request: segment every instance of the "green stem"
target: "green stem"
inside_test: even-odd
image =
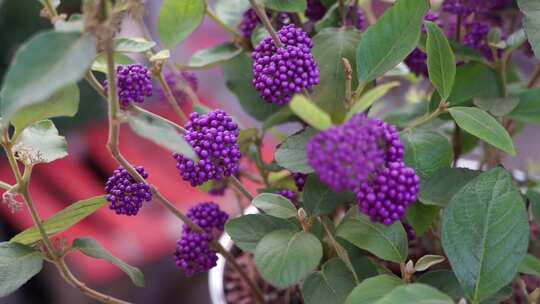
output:
[[[58,13],[56,9],[51,0],[44,0],[43,3],[48,12],[49,15],[51,19],[51,21],[56,17],[58,16]]]
[[[341,20],[341,26],[344,27],[346,26],[346,17],[347,19],[346,9],[345,0],[339,0],[339,9]],[[353,15],[355,15],[354,13]]]
[[[229,179],[232,185],[237,189],[247,198],[251,201],[255,198],[253,196],[249,191],[236,177],[236,176],[233,175],[229,177]]]
[[[277,47],[279,48],[283,47],[283,45],[279,38],[279,37],[276,31],[273,27],[264,9],[258,4],[256,0],[249,0],[250,3],[252,7],[261,21],[263,25],[270,35]]]
[[[160,69],[156,76],[157,76],[161,86],[162,86],[164,92],[167,100],[172,107],[179,118],[181,123],[186,123],[188,120],[187,116],[184,113],[179,105],[179,104],[173,94],[171,89],[164,76],[161,68]]]
[[[208,5],[206,7],[206,14],[217,24],[232,35],[239,41],[243,43],[245,43],[245,38],[235,29],[230,26],[224,22],[216,15],[214,13]]]
[[[443,113],[447,111],[444,107],[439,106],[435,111],[427,115],[416,120],[404,129],[406,130],[404,131],[410,131],[421,125],[422,125],[428,122],[437,117]],[[441,102],[442,105],[445,102]]]
[[[0,182],[0,188],[7,190],[11,190],[13,187],[13,186],[5,182],[1,181]]]

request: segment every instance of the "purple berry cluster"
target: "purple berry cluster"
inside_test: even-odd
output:
[[[508,1],[506,0],[445,0],[442,5],[443,11],[456,15],[462,16],[464,17],[473,14],[479,15],[488,13],[491,9],[500,8],[506,6]]]
[[[296,207],[300,207],[299,206],[298,196],[297,196],[296,192],[290,189],[281,189],[277,191],[276,194],[280,195],[286,198],[292,202]]]
[[[127,107],[132,103],[143,103],[145,98],[152,96],[152,83],[150,71],[145,67],[139,64],[132,64],[125,66],[121,65],[117,66],[117,82],[119,102],[122,106]],[[104,87],[106,92],[108,89],[108,84],[105,80]]]
[[[403,158],[404,148],[399,139],[398,129],[377,119],[371,119],[363,114],[358,114],[341,126],[335,127],[320,133],[313,137],[308,144],[307,149],[308,162],[317,173],[322,181],[335,191],[343,191],[356,188],[359,183],[367,179],[370,173],[382,166],[386,162],[395,161]]]
[[[307,9],[305,13],[305,15],[309,20],[313,21],[317,21],[323,18],[326,13],[326,8],[322,3],[320,0],[307,0]]]
[[[401,219],[405,214],[408,207],[416,201],[419,190],[420,179],[415,173],[414,169],[405,166],[404,162],[389,162],[384,169],[376,171],[373,177],[362,183],[360,187],[355,191],[356,196],[361,211],[370,217],[373,222],[378,222],[389,225],[396,221]]]
[[[192,186],[199,186],[210,180],[214,180],[219,181],[238,172],[241,155],[237,141],[239,134],[239,130],[238,126],[227,113],[222,110],[216,110],[203,115],[196,113],[190,114],[190,120],[186,125],[187,132],[184,137],[191,146],[198,156],[199,160],[195,161],[177,153],[173,155],[177,162],[177,166],[183,179],[190,182]]]
[[[319,83],[319,70],[311,51],[313,44],[311,40],[305,32],[301,29],[297,28],[293,25],[287,25],[278,32],[278,36],[284,47],[278,48],[270,37],[263,39],[252,54],[254,61],[253,67],[254,75],[253,84],[260,95],[264,100],[270,103],[281,105],[287,104],[295,93],[299,93],[316,85]]]
[[[119,168],[114,171],[112,176],[107,181],[105,185],[105,189],[107,193],[106,199],[110,202],[109,208],[118,214],[122,214],[130,216],[137,215],[144,201],[151,201],[152,195],[149,185],[145,183],[135,181],[135,180],[125,168]],[[139,166],[134,168],[142,177],[146,179],[148,175],[142,166]]]
[[[293,173],[293,178],[294,180],[298,191],[301,192],[303,191],[306,181],[307,177],[307,174],[299,173]]]
[[[357,28],[358,30],[362,30],[364,29],[365,21],[365,16],[362,10],[358,9],[356,9],[356,11],[354,6],[350,6],[348,9],[346,19],[346,26],[351,26]]]
[[[185,274],[189,277],[199,272],[206,272],[215,266],[218,258],[216,252],[211,247],[211,243],[214,238],[215,233],[219,233],[223,232],[225,224],[229,217],[228,214],[221,210],[218,205],[212,202],[201,203],[191,208],[186,215],[196,224],[202,228],[204,232],[193,231],[187,224],[183,225],[182,237],[177,243],[177,248],[175,254],[176,265],[184,270]]]
[[[251,8],[243,13],[242,18],[238,26],[239,30],[246,39],[250,40],[253,33],[257,26],[261,24],[261,21],[254,9]],[[276,15],[277,30],[284,26],[291,23],[290,13],[280,12]],[[267,12],[267,14],[270,18],[270,13]]]
[[[413,169],[405,166],[404,162],[404,146],[400,139],[397,128],[380,120],[368,118],[364,113],[356,115],[343,125],[326,130],[314,136],[309,142],[307,148],[308,162],[318,175],[322,181],[335,191],[353,191],[356,196],[360,210],[371,218],[372,222],[378,222],[389,225],[403,217],[408,207],[416,201],[420,180]]]
[[[188,97],[181,84],[182,78],[188,86],[194,91],[197,91],[198,87],[198,80],[196,74],[192,72],[186,71],[166,71],[164,76],[166,81],[170,88],[177,102],[181,104],[186,101]],[[160,85],[158,88],[158,95],[160,100],[166,100],[166,95]]]

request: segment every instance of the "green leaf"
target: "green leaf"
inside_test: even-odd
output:
[[[209,48],[200,50],[193,54],[189,62],[185,66],[181,66],[181,68],[190,69],[207,69],[223,63],[237,56],[242,53],[242,50],[232,43],[228,42]]]
[[[253,31],[253,32],[250,38],[251,40],[251,44],[254,46],[258,46],[261,41],[268,37],[270,37],[270,35],[266,29],[262,24],[259,24]]]
[[[416,202],[407,209],[406,217],[407,221],[413,228],[415,232],[418,236],[422,236],[436,220],[439,213],[439,208],[436,206],[425,205],[421,203]]]
[[[540,58],[540,3],[535,0],[518,0],[517,2],[520,9],[524,15],[523,25],[529,41],[535,53],[537,58]]]
[[[273,10],[283,12],[304,12],[307,8],[307,4],[306,0],[262,0],[265,6]]]
[[[531,123],[540,124],[540,102],[538,102],[540,99],[540,88],[536,89],[532,89],[522,92],[519,96],[519,102],[517,106],[509,115],[511,118],[521,122],[527,123]]]
[[[280,218],[287,219],[287,218],[296,217],[297,212],[295,207],[290,200],[281,195],[270,193],[262,193],[254,198],[252,202],[253,205],[267,214],[273,216]]]
[[[130,127],[139,135],[173,152],[179,153],[190,159],[196,160],[197,156],[190,145],[185,140],[183,134],[179,133],[173,125],[151,115],[143,113],[130,112],[128,119]]]
[[[216,0],[214,8],[216,16],[226,24],[230,26],[237,26],[241,19],[243,14],[246,10],[250,8],[250,4],[248,0]]]
[[[424,284],[418,283],[411,284],[403,285],[397,287],[387,294],[381,299],[375,302],[377,304],[393,304],[397,303],[404,304],[454,304],[454,301],[447,295],[434,288]]]
[[[418,272],[424,271],[437,264],[441,263],[445,261],[445,257],[444,256],[436,255],[424,255],[417,261],[414,267],[414,270]]]
[[[153,54],[152,54],[148,60],[151,62],[157,62],[162,61],[160,62],[167,61],[170,57],[170,51],[169,49],[165,49]]]
[[[463,290],[459,284],[459,283],[453,272],[446,270],[436,270],[424,274],[416,281],[419,283],[423,283],[434,287],[453,298],[456,301],[462,298],[464,294]]]
[[[147,41],[146,39],[142,38],[135,37],[131,38],[127,37],[115,38],[115,51],[117,52],[136,53],[140,53],[145,52],[152,49],[156,44],[154,41]]]
[[[105,196],[98,196],[76,202],[50,217],[43,222],[43,226],[48,236],[51,237],[68,229],[86,218],[108,203]],[[14,242],[22,244],[30,245],[42,239],[39,231],[34,227],[31,228],[27,229],[10,239],[10,242]]]
[[[350,202],[354,201],[354,196],[352,193],[344,192],[336,193],[320,181],[316,175],[309,175],[305,184],[303,192],[303,207],[310,215],[317,216],[331,214],[340,203]]]
[[[506,46],[507,44],[506,50],[507,52],[511,52],[522,46],[527,40],[527,38],[524,30],[522,29],[518,29],[518,30],[511,34],[506,40]]]
[[[289,104],[290,109],[299,117],[308,124],[316,129],[321,130],[325,130],[333,127],[331,119],[329,115],[314,104],[303,95],[297,94],[293,98]]]
[[[294,231],[299,231],[298,226],[291,221],[264,214],[249,214],[237,218],[231,219],[226,223],[225,229],[235,243],[235,245],[245,251],[254,252],[259,241],[266,235],[276,230],[282,230],[284,229]]]
[[[492,145],[515,157],[516,153],[512,140],[512,139],[506,130],[497,120],[481,109],[470,107],[454,107],[449,109],[451,115],[459,126],[466,131]]]
[[[305,304],[326,304],[330,303],[335,304],[340,304],[344,302],[350,292],[355,286],[354,277],[342,260],[338,258],[332,258],[325,263],[322,268],[321,271],[315,272],[308,276],[302,286],[302,294]]]
[[[14,148],[15,151],[24,152],[32,156],[32,163],[49,163],[53,161],[64,157],[68,155],[67,150],[67,143],[64,137],[59,135],[57,130],[52,121],[48,120],[43,120],[33,124],[22,131],[17,139]]]
[[[339,225],[336,232],[336,235],[350,242],[356,246],[372,253],[382,259],[399,263],[404,263],[407,257],[408,251],[408,243],[407,236],[403,227],[399,221],[390,226],[386,226],[381,224],[371,222],[368,216],[363,214],[359,214],[357,208],[352,208]]]
[[[516,96],[509,96],[507,97],[499,97],[487,98],[481,97],[474,99],[474,105],[490,113],[495,116],[500,117],[504,116],[508,114],[514,110],[518,104],[520,99]]]
[[[98,242],[94,239],[89,237],[84,237],[73,240],[72,247],[80,251],[84,254],[90,257],[101,259],[105,260],[120,268],[124,272],[126,273],[134,284],[139,287],[144,287],[144,275],[139,269],[128,264],[113,255],[107,250]]]
[[[430,176],[422,185],[420,190],[419,199],[423,204],[429,205],[433,205],[442,207],[446,207],[454,195],[464,186],[470,181],[478,176],[482,172],[463,168],[442,168]]]
[[[458,279],[468,297],[474,301],[480,302],[492,295],[512,281],[527,250],[529,237],[529,232],[527,216],[520,193],[513,184],[511,175],[501,167],[482,174],[463,187],[452,199],[444,211],[441,236],[443,248]]]
[[[257,120],[262,121],[280,109],[280,106],[266,102],[259,95],[252,84],[253,74],[252,68],[253,60],[246,54],[242,54],[224,63],[222,67],[226,85],[231,92],[236,96],[241,106],[245,112]]]
[[[377,86],[363,94],[358,98],[354,100],[351,108],[348,112],[346,116],[346,120],[348,120],[354,116],[355,114],[364,112],[370,107],[378,100],[388,93],[391,89],[400,85],[399,81],[394,81],[386,83]]]
[[[72,32],[68,33],[64,32],[45,31],[36,35],[19,48],[5,76],[0,96],[0,112],[4,126],[15,113],[21,109],[33,104],[45,102],[60,89],[83,78],[84,75],[95,57],[95,49],[93,40],[90,36]]]
[[[360,281],[375,276],[379,274],[376,267],[373,263],[370,257],[365,254],[367,253],[349,242],[341,238],[337,239],[339,245],[346,250],[347,255],[353,267],[357,277]],[[347,264],[342,256],[340,256],[345,263]]]
[[[73,117],[77,113],[79,105],[79,90],[77,84],[72,84],[60,89],[45,101],[42,103],[31,105],[24,108],[19,111],[12,117],[11,122],[15,128],[15,133],[17,134],[33,123],[45,119],[54,117],[63,116]]]
[[[430,177],[433,173],[442,168],[448,168],[451,166],[454,156],[452,147],[448,140],[443,136],[435,132],[429,131],[428,132],[417,130],[413,132],[404,131],[400,134],[405,146],[405,163],[409,166],[414,168],[421,179],[424,180]]]
[[[312,234],[303,231],[297,232],[286,230],[278,230],[266,235],[259,243],[256,248],[255,255],[255,262],[260,274],[266,281],[279,288],[286,288],[295,284],[316,268],[322,256],[322,246],[319,240]]]
[[[6,296],[20,288],[23,285],[31,278],[41,271],[43,264],[43,257],[40,251],[34,249],[21,244],[6,242],[0,242],[0,297]]]
[[[317,133],[313,128],[308,128],[303,131],[287,138],[278,148],[275,153],[275,159],[280,166],[289,170],[292,172],[298,172],[306,174],[312,173],[313,169],[309,166],[307,158],[307,142]]]
[[[429,76],[429,78],[443,99],[447,100],[451,93],[455,78],[456,71],[455,56],[443,31],[434,22],[426,22],[427,34],[427,42],[426,46],[428,58],[427,61]]]
[[[375,277],[366,279],[362,283],[355,287],[347,298],[345,302],[347,304],[374,304],[384,296],[390,292],[395,288],[402,285],[402,281],[398,278],[394,276],[386,275],[380,275]],[[401,303],[400,301],[395,303]]]
[[[530,254],[527,254],[520,265],[518,270],[520,273],[532,275],[539,277],[540,277],[540,260],[539,260],[534,256]]]
[[[421,27],[424,16],[428,9],[428,1],[422,0],[399,0],[392,7],[388,9],[375,25],[370,26],[363,36],[357,51],[357,63],[360,68],[358,74],[359,81],[364,84],[382,75],[393,68],[397,65],[414,50],[420,37]]]
[[[107,74],[108,72],[107,61],[107,57],[105,53],[99,53],[93,62],[91,68],[94,71],[103,72],[101,73]],[[115,52],[114,57],[115,64],[124,65],[134,64],[136,62],[128,56],[123,53],[117,52]]]
[[[157,25],[157,29],[162,42],[165,46],[165,47],[169,49],[182,42],[201,24],[204,18],[206,10],[206,0],[165,0],[161,7]]]
[[[310,97],[312,101],[318,105],[336,121],[342,120],[346,111],[345,93],[346,79],[342,58],[346,58],[350,62],[353,72],[352,86],[354,89],[357,85],[356,72],[356,59],[355,52],[361,37],[361,32],[355,29],[335,28],[327,28],[319,32],[313,39],[314,45],[313,54],[320,70],[320,84],[314,87],[313,92]]]

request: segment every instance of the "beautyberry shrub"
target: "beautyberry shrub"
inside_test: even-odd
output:
[[[146,97],[151,97],[153,89],[152,88],[151,72],[144,66],[139,64],[132,64],[125,66],[121,65],[117,66],[117,80],[118,96],[120,104],[124,107],[128,107],[132,103],[143,103]],[[108,91],[108,84],[105,80],[104,85],[105,91]]]
[[[135,181],[135,180],[126,169],[120,167],[114,171],[112,176],[107,181],[105,185],[105,189],[107,193],[106,199],[110,202],[109,208],[113,210],[118,214],[129,215],[127,216],[137,215],[144,201],[151,201],[152,197],[152,193],[148,184]],[[146,179],[148,175],[142,166],[139,166],[134,168],[142,177]]]

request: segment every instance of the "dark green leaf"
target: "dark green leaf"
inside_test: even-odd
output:
[[[464,294],[463,290],[454,274],[450,271],[444,270],[436,270],[424,274],[419,278],[418,278],[417,282],[427,284],[437,289],[453,298],[456,301],[462,298]]]
[[[67,150],[67,143],[64,137],[59,135],[58,131],[51,120],[43,120],[35,123],[24,129],[16,140],[16,145],[14,146],[14,150],[20,153],[26,153],[32,156],[32,163],[49,163],[53,161],[64,157],[68,155]]]
[[[322,246],[319,240],[313,235],[304,231],[297,232],[286,230],[277,230],[268,234],[258,243],[255,253],[255,262],[262,277],[271,284],[279,288],[286,288],[297,283],[317,267],[322,256]]]
[[[135,285],[139,287],[144,287],[144,275],[139,269],[128,264],[113,255],[108,251],[104,248],[95,239],[88,237],[84,237],[82,238],[78,238],[73,241],[72,247],[80,251],[86,255],[93,258],[102,259],[107,261],[113,264],[118,267],[127,274]]]
[[[310,98],[326,112],[336,121],[342,120],[346,112],[345,93],[345,86],[346,80],[342,58],[347,58],[353,68],[353,75],[356,75],[356,62],[355,51],[360,41],[361,34],[357,29],[333,28],[327,28],[318,33],[313,39],[314,44],[313,53],[320,70],[321,79],[320,84],[315,87]],[[353,76],[352,87],[356,87],[357,83],[357,79]]]
[[[308,128],[300,133],[297,133],[287,138],[286,141],[279,146],[275,153],[275,159],[279,165],[293,172],[298,172],[308,174],[313,172],[313,169],[309,166],[307,158],[307,143],[316,133],[315,129]]]
[[[67,116],[72,117],[77,113],[79,105],[79,90],[77,84],[72,84],[60,89],[45,101],[41,103],[28,106],[20,110],[12,117],[11,122],[15,128],[16,135],[30,125],[38,121],[49,118],[61,116]]]
[[[527,215],[519,192],[513,184],[511,175],[502,168],[498,168],[482,174],[463,187],[452,199],[444,211],[442,226],[442,245],[451,265],[467,296],[474,301],[480,302],[492,295],[512,281],[527,250],[529,237],[529,233]]]
[[[397,65],[414,50],[420,37],[421,27],[425,13],[428,9],[428,1],[422,0],[399,0],[392,7],[388,9],[375,25],[370,26],[363,36],[357,51],[357,62],[359,67],[358,76],[360,82],[365,84],[395,67]]]
[[[257,46],[263,40],[268,37],[270,37],[270,35],[263,25],[261,24],[254,29],[252,34],[250,38],[251,38],[251,42],[253,46]]]
[[[418,283],[414,283],[396,287],[392,291],[376,302],[376,304],[393,304],[397,303],[404,304],[454,304],[453,300],[447,295],[434,288],[424,284]]]
[[[494,118],[483,110],[472,107],[453,107],[449,109],[450,113],[456,122],[462,129],[492,145],[515,157],[516,153],[512,140],[512,139],[504,127]]]
[[[338,243],[346,250],[348,258],[352,264],[357,277],[361,281],[379,274],[376,267],[369,256],[366,255],[365,251],[364,251],[347,241],[341,238],[337,238]]]
[[[540,277],[540,260],[539,260],[534,256],[530,254],[527,254],[523,260],[519,267],[519,272],[522,273],[532,275],[539,277]]]
[[[201,24],[204,18],[206,9],[206,0],[165,0],[161,7],[157,25],[157,29],[162,42],[169,49],[182,42]]]
[[[436,172],[422,184],[419,196],[419,200],[424,204],[430,205],[434,205],[442,207],[446,207],[454,195],[464,186],[470,181],[478,176],[482,172],[463,168],[442,168]]]
[[[182,68],[193,69],[207,69],[223,63],[237,56],[242,53],[242,50],[232,43],[229,42],[209,48],[200,50],[193,54],[189,62]]]
[[[223,72],[226,84],[230,91],[235,94],[240,104],[245,112],[257,120],[262,121],[281,108],[279,106],[268,103],[261,98],[252,84],[253,75],[252,66],[253,60],[246,54],[241,54],[223,64]]]
[[[4,126],[16,112],[23,108],[33,104],[44,102],[60,89],[83,78],[84,75],[95,57],[95,49],[93,40],[90,36],[72,32],[68,33],[62,32],[45,31],[36,35],[28,42],[19,48],[5,76],[0,96],[0,112]]]
[[[519,97],[520,100],[516,108],[509,115],[511,118],[521,122],[529,123],[533,123],[540,124],[540,88],[534,89],[527,90],[520,94]]]
[[[186,142],[183,135],[179,133],[173,125],[146,113],[131,112],[128,118],[130,127],[139,135],[173,152],[179,153],[191,159],[197,159],[197,157],[191,146]]]
[[[237,26],[241,19],[242,15],[246,10],[250,8],[250,4],[248,0],[215,0],[215,13],[217,17],[225,23],[230,26]]]
[[[511,112],[515,109],[519,102],[519,97],[515,96],[510,96],[506,97],[493,97],[487,98],[483,97],[475,98],[474,101],[474,105],[490,113],[495,116],[500,117],[504,116]]]
[[[154,41],[148,41],[143,38],[136,38],[123,37],[119,38],[116,38],[115,41],[116,46],[115,49],[116,52],[139,53],[145,52],[152,49],[156,44]]]
[[[307,4],[306,0],[263,0],[264,5],[271,9],[276,11],[293,12],[303,12],[307,9]]]
[[[30,247],[21,244],[6,242],[2,242],[0,245],[0,297],[4,297],[20,288],[23,285],[31,278],[41,271],[43,264],[43,257],[41,252]]]
[[[391,89],[400,85],[399,81],[394,81],[386,83],[377,86],[363,94],[359,97],[353,100],[353,104],[351,108],[347,113],[346,120],[348,120],[353,116],[358,113],[364,112],[370,107],[378,100],[388,93]]]
[[[302,286],[302,292],[303,298],[306,304],[326,304],[330,303],[335,304],[339,304],[343,303],[350,292],[355,286],[354,277],[340,258],[332,258],[323,265],[322,270],[311,274],[306,279]]]
[[[238,247],[245,251],[254,252],[259,241],[266,235],[273,231],[287,229],[285,230],[298,231],[298,227],[290,221],[276,217],[264,214],[249,214],[228,221],[225,228],[227,232]]]
[[[320,32],[325,29],[330,28],[339,28],[341,20],[341,18],[338,4],[334,4],[329,6],[325,14],[322,19],[318,21],[315,25],[315,28],[316,32]]]
[[[394,276],[386,275],[380,275],[375,277],[366,279],[362,283],[355,287],[346,300],[345,304],[374,304],[384,296],[390,292],[395,288],[402,285],[402,281],[398,278]]]
[[[43,226],[48,236],[51,237],[70,228],[92,214],[100,208],[106,205],[107,201],[104,196],[97,196],[89,199],[79,201],[72,204],[44,221]],[[42,239],[39,232],[34,226],[18,234],[9,241],[28,245],[30,245]]]
[[[320,130],[325,130],[331,128],[333,125],[330,116],[316,105],[314,104],[303,95],[295,95],[289,104],[289,107],[293,113],[294,113],[305,122],[314,128]]]
[[[436,206],[425,205],[421,203],[417,202],[408,208],[406,216],[407,221],[413,228],[415,232],[418,236],[421,236],[427,232],[429,228],[434,222],[436,220],[439,213],[439,208]]]
[[[94,71],[102,72],[102,73],[106,74],[108,73],[107,62],[107,58],[105,53],[100,53],[95,59],[92,64],[91,69]],[[124,65],[134,64],[136,62],[128,56],[123,53],[117,52],[116,51],[114,55],[115,63],[115,64]]]
[[[517,2],[521,11],[522,11],[525,16],[524,18],[523,25],[529,41],[537,57],[540,58],[540,2],[533,0],[518,0]]]
[[[399,263],[404,263],[407,257],[408,251],[408,245],[407,236],[401,223],[397,222],[390,226],[386,226],[381,224],[371,222],[368,216],[358,213],[357,208],[352,208],[337,228],[336,235],[350,242],[356,246],[372,253],[382,259]]]
[[[340,203],[350,202],[354,201],[354,194],[346,192],[337,193],[333,191],[320,181],[316,175],[310,175],[306,181],[303,193],[303,206],[308,213],[308,214],[316,216],[322,215],[331,214]]]
[[[451,166],[453,159],[453,148],[447,139],[443,136],[435,132],[418,131],[411,132],[405,131],[401,133],[401,137],[405,145],[405,163],[416,170],[416,174],[423,180],[429,178],[433,173],[442,168],[448,168]]]
[[[456,71],[455,56],[443,31],[433,22],[426,22],[427,33],[427,41],[426,46],[428,58],[427,61],[429,76],[430,81],[432,82],[442,98],[446,100],[450,95],[454,82]]]
[[[269,215],[285,219],[297,216],[297,211],[295,207],[290,200],[281,195],[270,193],[262,193],[253,199],[252,204],[256,207],[264,212]]]

